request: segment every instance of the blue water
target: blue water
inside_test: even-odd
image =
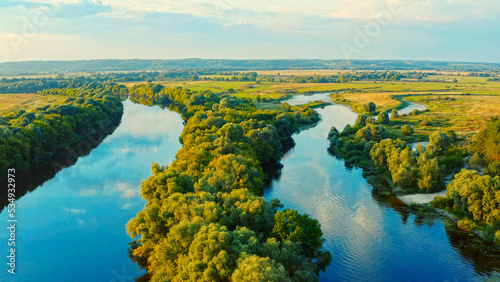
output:
[[[331,252],[333,259],[329,268],[320,275],[321,281],[469,281],[477,279],[499,266],[499,261],[491,259],[469,249],[456,247],[466,234],[452,240],[441,219],[417,217],[406,209],[403,204],[393,197],[386,197],[375,194],[372,187],[362,176],[362,169],[347,168],[344,162],[327,153],[328,142],[326,138],[331,126],[341,129],[348,123],[353,124],[357,116],[349,108],[339,105],[333,105],[318,110],[322,118],[321,122],[315,127],[294,135],[295,147],[285,155],[282,161],[283,166],[281,176],[272,182],[271,187],[265,190],[264,197],[269,200],[276,198],[280,199],[286,208],[296,209],[319,220],[326,240],[324,248]]]
[[[125,229],[126,224],[146,203],[140,196],[140,182],[151,174],[150,167],[152,161],[163,165],[170,163],[181,146],[178,140],[183,128],[181,117],[176,113],[156,107],[147,107],[126,101],[123,119],[118,128],[87,156],[79,158],[76,164],[61,171],[54,177],[17,201],[17,275],[9,275],[4,263],[0,276],[5,281],[131,281],[145,273],[128,256],[128,245],[131,240]],[[358,169],[346,167],[344,162],[328,154],[326,137],[331,125],[341,129],[348,123],[353,124],[356,116],[348,107],[333,105],[318,110],[323,120],[316,126],[293,136],[297,145],[284,156],[282,173],[263,194],[267,199],[278,198],[288,207],[307,213],[320,221],[326,241],[324,246],[333,256],[332,265],[319,277],[324,281],[463,281],[476,280],[498,268],[499,261],[482,255],[468,246],[466,240],[470,236],[446,229],[441,219],[416,217],[394,198],[377,195]],[[5,227],[0,228],[0,254],[5,258],[8,254],[7,209],[0,212],[0,221]],[[307,96],[296,98],[307,103]]]
[[[81,157],[74,166],[62,170],[56,176],[16,202],[17,208],[16,250],[17,264],[15,276],[7,273],[7,266],[3,263],[0,277],[7,281],[131,281],[145,272],[130,260],[127,253],[128,245],[131,239],[126,233],[125,224],[144,207],[145,202],[140,196],[139,184],[151,174],[151,161],[165,164],[170,163],[181,146],[178,139],[183,129],[181,117],[176,113],[156,107],[148,107],[125,101],[123,119],[116,131],[86,157]],[[4,226],[0,231],[0,252],[2,257],[7,256],[7,230]],[[0,215],[0,224],[7,226],[7,208]]]

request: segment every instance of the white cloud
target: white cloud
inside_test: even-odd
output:
[[[153,58],[183,58],[187,57],[222,58],[343,58],[339,48],[342,42],[351,42],[357,28],[363,28],[380,13],[387,13],[389,5],[397,0],[345,0],[325,1],[273,0],[272,2],[261,0],[109,0],[96,1],[86,0],[70,1],[63,1],[57,15],[49,18],[48,23],[37,30],[35,35],[15,53],[7,40],[0,43],[0,61],[51,59]],[[499,40],[491,36],[500,26],[500,1],[484,0],[473,1],[459,0],[398,0],[401,8],[397,13],[392,14],[390,22],[373,41],[357,58],[381,58],[428,59],[432,56],[444,60],[453,60],[452,54],[471,54],[461,60],[494,60],[499,57],[498,50],[488,47]],[[41,5],[47,5],[48,1],[3,1],[0,7],[4,16],[0,17],[0,39],[6,38],[6,34],[21,34],[26,24],[26,20],[31,21]],[[465,50],[473,37],[482,47],[471,52]],[[477,30],[488,30],[493,32],[488,36],[477,37]],[[442,49],[431,49],[431,42],[439,42]],[[412,52],[428,54],[430,57],[412,56]],[[429,49],[419,48],[429,44]]]
[[[122,193],[121,196],[123,198],[133,198],[137,196],[138,188],[128,183],[120,182],[118,180],[117,185],[117,190]]]
[[[64,211],[67,212],[71,213],[72,214],[78,215],[86,213],[86,210],[84,209],[71,209],[65,208]]]

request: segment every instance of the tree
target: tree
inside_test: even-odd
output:
[[[413,156],[412,150],[408,146],[398,154],[397,150],[392,151],[389,158],[388,163],[389,170],[392,175],[392,179],[395,184],[403,188],[407,189],[411,189],[415,184],[417,176],[416,173],[415,164],[416,162]]]
[[[318,221],[310,218],[308,214],[300,214],[295,210],[286,209],[282,211],[278,211],[275,215],[275,223],[273,231],[273,235],[282,241],[289,240],[298,244],[304,249],[306,256],[313,256],[314,252],[320,249],[324,241],[322,238],[322,233],[320,225]]]
[[[225,227],[218,224],[211,224],[208,226],[202,226],[191,243],[187,255],[179,257],[178,266],[178,273],[173,280],[194,281],[216,281],[227,280],[233,273],[236,268],[237,261],[246,254],[252,254],[258,252],[258,240],[255,236],[255,233],[245,228],[230,231]]]
[[[285,101],[282,105],[283,110],[286,112],[290,112],[291,110],[291,105],[290,105],[286,102]]]
[[[445,134],[449,137],[451,142],[454,142],[458,140],[458,136],[457,135],[453,129],[449,129],[445,131]]]
[[[381,111],[383,112],[380,112],[377,118],[377,123],[382,124],[388,124],[389,122],[389,116],[387,112],[385,111]]]
[[[385,138],[385,135],[386,131],[384,127],[385,126],[380,125],[368,124],[367,127],[369,128],[373,135],[373,140],[378,141],[379,141]]]
[[[376,163],[374,164],[388,168],[388,164],[387,161],[392,152],[395,151],[398,153],[406,147],[405,143],[399,139],[395,140],[389,138],[381,141],[375,144],[370,151],[371,158]]]
[[[497,188],[500,187],[500,177],[492,177],[488,175],[481,175],[476,171],[463,169],[460,173],[456,174],[454,178],[447,188],[447,196],[454,200],[455,205],[459,207],[465,212],[471,215],[476,221],[483,221],[490,225],[500,221],[500,190]]]
[[[375,113],[376,109],[376,107],[375,103],[371,102],[369,102],[363,105],[363,106],[365,110],[366,111],[370,113]]]
[[[374,136],[372,132],[369,127],[362,127],[355,135],[361,139],[365,139],[366,141],[370,141],[372,140]]]
[[[346,152],[349,152],[355,149],[355,146],[354,141],[353,143],[350,139],[345,145],[345,148]]]
[[[333,139],[339,136],[339,132],[338,131],[335,127],[331,127],[331,128],[328,134],[327,140],[331,141]]]
[[[405,136],[409,136],[413,134],[414,132],[413,127],[412,127],[409,125],[404,125],[401,129],[401,133]]]
[[[391,119],[395,119],[399,117],[398,111],[395,109],[394,108],[391,112]]]
[[[357,117],[357,118],[355,122],[355,126],[359,126],[362,127],[366,126],[366,122],[368,117],[366,115],[360,114]]]
[[[417,162],[419,173],[418,182],[418,186],[421,191],[428,192],[441,190],[445,188],[444,182],[444,178],[442,170],[438,163],[437,158],[431,158],[429,154],[423,153],[417,157]]]
[[[429,136],[430,145],[434,146],[437,154],[444,153],[444,151],[450,147],[451,145],[450,139],[447,135],[440,131],[435,132]]]
[[[233,282],[234,281],[250,282],[257,281],[273,281],[282,282],[291,281],[290,277],[284,267],[280,263],[276,263],[275,261],[268,258],[260,257],[256,255],[253,255],[242,260],[238,265],[238,268],[234,272],[231,278]]]
[[[469,148],[474,151],[483,154],[487,159],[491,161],[495,160],[500,161],[500,117],[493,117],[483,129],[479,133],[474,136],[474,140]]]

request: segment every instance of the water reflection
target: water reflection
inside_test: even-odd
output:
[[[28,193],[32,191],[47,181],[51,179],[60,171],[75,164],[79,158],[88,155],[94,149],[101,144],[108,135],[113,133],[120,122],[122,115],[112,119],[105,121],[102,126],[92,131],[85,134],[86,138],[58,152],[51,158],[35,164],[32,164],[29,170],[21,172],[17,170],[16,177],[16,199],[18,200]],[[0,214],[9,203],[6,193],[0,193]],[[1,187],[7,187],[7,178],[0,182]]]
[[[304,95],[295,95],[291,98],[286,100],[287,103],[292,106],[297,105],[305,104],[309,102],[314,101],[331,102],[331,98],[329,95],[332,93],[328,92],[330,93],[319,93]]]
[[[270,187],[264,191],[264,197],[269,200],[277,197],[288,207],[307,213],[320,221],[326,242],[324,247],[331,252],[333,259],[332,265],[319,277],[323,281],[340,281],[356,279],[362,281],[455,281],[474,280],[498,267],[498,258],[487,257],[478,252],[472,254],[454,243],[468,241],[453,241],[449,229],[440,218],[418,216],[410,211],[406,206],[395,197],[378,194],[363,176],[363,170],[353,167],[346,167],[345,162],[327,154],[328,143],[326,137],[331,126],[341,129],[348,123],[353,124],[357,115],[345,106],[333,105],[318,110],[323,120],[315,127],[294,136],[295,144],[293,150],[282,160],[283,166],[280,176],[274,178]],[[485,264],[486,259],[491,262]]]
[[[398,111],[398,114],[408,114],[412,112],[413,110],[417,110],[422,111],[428,108],[426,107],[428,106],[421,104],[412,102],[408,102],[408,105],[404,108]]]
[[[125,101],[123,118],[119,127],[88,155],[80,158],[73,166],[66,168],[31,192],[17,201],[17,215],[19,222],[16,236],[20,243],[16,255],[19,259],[18,272],[12,281],[109,281],[113,279],[119,281],[120,277],[137,278],[145,272],[128,258],[128,245],[131,239],[126,233],[125,225],[146,203],[140,196],[139,183],[151,174],[150,167],[152,161],[164,164],[170,163],[181,146],[178,140],[183,128],[181,117],[176,113],[156,107],[148,107]],[[5,228],[0,228],[0,240],[6,242],[8,235]],[[0,215],[0,222],[6,222],[7,215],[5,209]],[[0,253],[7,254],[7,244],[1,244]]]

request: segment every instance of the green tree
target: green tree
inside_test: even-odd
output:
[[[429,139],[430,145],[434,146],[436,150],[436,153],[439,154],[444,153],[444,151],[448,149],[451,145],[450,139],[447,135],[440,131],[435,132],[429,136]]]
[[[483,129],[479,133],[474,136],[474,140],[471,145],[470,149],[476,152],[483,154],[487,159],[491,161],[495,160],[500,161],[500,117],[493,117]]]
[[[242,260],[238,265],[238,268],[234,272],[231,278],[233,282],[234,281],[250,282],[257,281],[274,281],[281,282],[292,281],[288,275],[288,274],[282,264],[277,263],[273,260],[266,258],[260,257],[256,255],[253,255]]]
[[[289,240],[298,244],[303,247],[306,256],[312,256],[314,252],[320,249],[324,241],[322,238],[322,233],[320,225],[318,221],[310,218],[308,214],[300,214],[295,210],[286,209],[282,211],[278,211],[275,215],[275,222],[273,231],[273,235],[282,241]]]
[[[380,112],[377,118],[377,123],[382,124],[388,124],[389,122],[389,116],[387,112],[385,111],[381,111],[383,112]]]
[[[425,153],[421,153],[417,158],[417,162],[419,173],[418,186],[421,191],[428,192],[441,190],[445,188],[444,183],[444,178],[442,169],[439,165],[437,158],[431,158],[429,154]]]
[[[404,125],[401,129],[401,133],[405,136],[409,136],[413,134],[414,132],[413,127],[412,127],[409,125]]]
[[[362,127],[356,134],[356,136],[361,139],[365,139],[366,141],[370,141],[372,140],[374,136],[372,132],[369,127]]]
[[[391,112],[391,119],[395,119],[399,117],[398,111],[395,109],[394,108]]]
[[[362,127],[366,126],[366,122],[368,118],[366,115],[360,114],[357,117],[357,118],[355,122],[355,126],[359,126]]]
[[[376,109],[376,107],[375,103],[371,102],[369,102],[363,105],[363,106],[366,112],[367,111],[369,113],[375,113]]]
[[[291,110],[291,105],[290,105],[286,102],[285,101],[282,105],[283,110],[286,112],[290,112]]]

